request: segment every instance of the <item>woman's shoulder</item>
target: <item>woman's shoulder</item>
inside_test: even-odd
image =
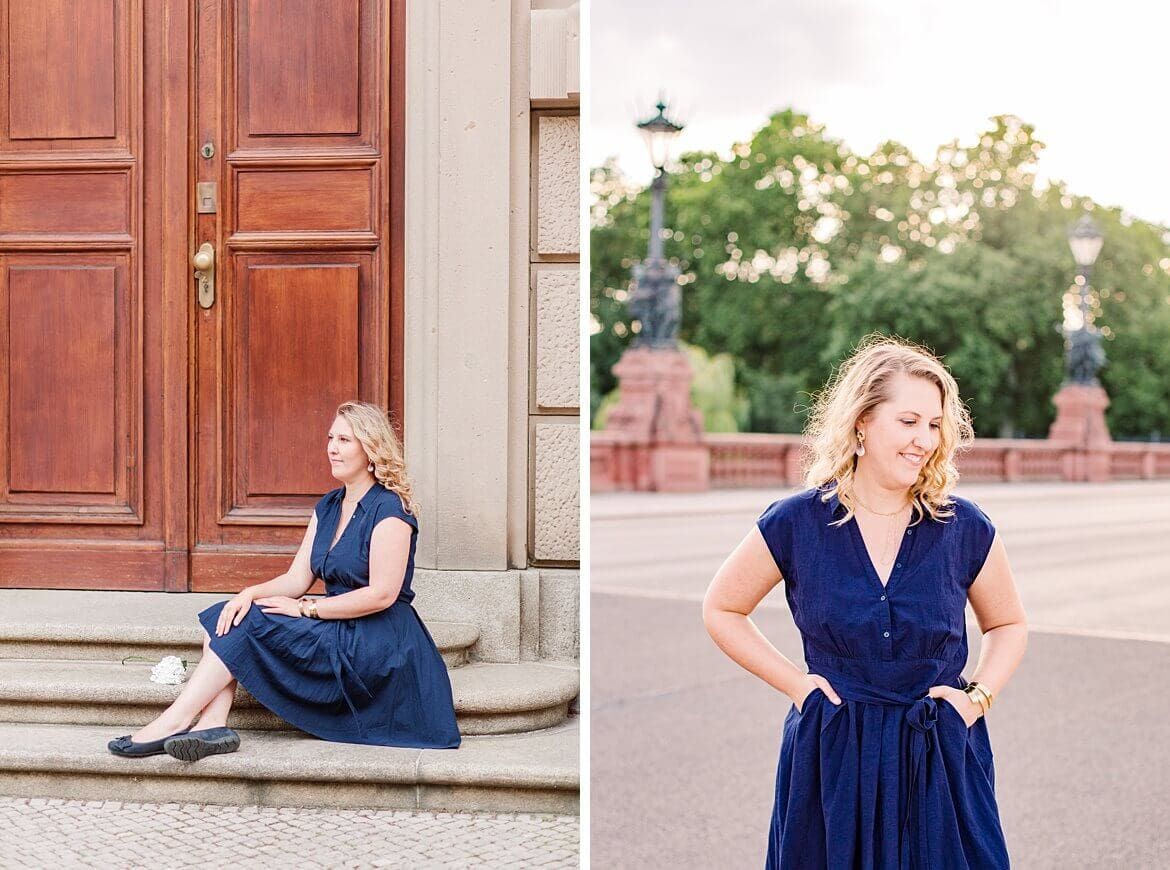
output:
[[[967,586],[976,579],[986,561],[997,535],[996,527],[981,507],[973,500],[951,494],[950,499],[954,517],[947,522],[955,529],[949,536],[952,548],[963,554],[960,562],[966,566],[965,581]]]
[[[344,486],[329,491],[320,498],[315,506],[314,510],[318,513],[325,507],[337,500],[339,496],[344,490]]]
[[[817,532],[811,531],[816,524],[809,519],[830,508],[819,500],[825,493],[817,488],[808,488],[790,494],[772,502],[758,518],[756,525],[782,576],[790,583],[795,581],[800,555],[805,550],[801,543],[815,539]]]
[[[953,515],[944,524],[953,528],[956,543],[980,547],[989,546],[996,533],[996,527],[985,511],[974,500],[951,493],[948,498],[948,506]]]
[[[821,500],[825,494],[820,488],[812,487],[795,492],[774,501],[768,505],[758,519],[761,524],[774,524],[778,522],[791,522],[808,515],[813,511],[820,509],[824,504]]]
[[[990,519],[986,513],[974,500],[951,493],[948,498],[956,517],[973,523],[984,522],[990,523]]]
[[[380,490],[377,502],[378,508],[375,512],[377,521],[388,517],[399,517],[417,529],[418,525],[416,517],[407,510],[405,503],[400,493],[379,483],[374,485]]]
[[[768,510],[775,509],[791,512],[812,509],[825,502],[826,489],[818,487],[809,487],[789,494],[774,501],[768,506]]]

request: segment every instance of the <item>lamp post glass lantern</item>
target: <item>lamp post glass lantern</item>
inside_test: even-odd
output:
[[[661,98],[656,105],[657,115],[636,124],[644,137],[656,172],[651,185],[651,208],[648,252],[645,261],[633,267],[634,288],[627,305],[631,314],[640,324],[632,342],[633,346],[676,349],[680,308],[680,293],[677,281],[678,269],[664,259],[662,238],[666,177],[665,167],[670,157],[670,147],[685,127],[666,117],[667,104]]]
[[[1068,238],[1071,251],[1078,266],[1089,269],[1095,262],[1103,244],[1103,236],[1093,220],[1089,215],[1085,214],[1080,219],[1070,233]]]
[[[1099,385],[1097,374],[1106,362],[1106,356],[1101,344],[1100,332],[1090,321],[1089,291],[1092,268],[1100,252],[1104,241],[1102,233],[1089,215],[1085,213],[1077,222],[1068,235],[1068,242],[1079,271],[1079,283],[1080,321],[1078,327],[1066,335],[1066,383],[1090,385]]]
[[[650,153],[652,164],[658,172],[662,172],[669,159],[671,145],[685,127],[668,119],[664,113],[668,105],[660,99],[656,105],[657,115],[638,123],[638,127],[642,133]]]

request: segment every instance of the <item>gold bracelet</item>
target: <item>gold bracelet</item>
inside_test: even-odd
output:
[[[303,598],[298,601],[300,616],[303,617],[307,617],[307,614],[305,610],[305,599]]]
[[[978,689],[981,692],[986,696],[987,704],[989,710],[993,704],[993,695],[989,689],[982,683],[973,683]]]
[[[309,610],[312,618],[319,619],[321,618],[317,610],[316,599],[309,599]]]
[[[970,702],[977,705],[980,709],[982,715],[986,715],[988,710],[984,697],[976,692],[967,692],[963,692]]]
[[[986,696],[980,692],[972,695],[974,699],[979,705],[984,716],[989,712],[990,706],[986,701]]]
[[[963,690],[967,697],[972,701],[980,706],[985,716],[991,707],[991,695],[981,684],[975,683],[971,683]]]

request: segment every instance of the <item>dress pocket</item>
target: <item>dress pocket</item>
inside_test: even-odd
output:
[[[804,699],[800,708],[797,709],[795,703],[792,708],[796,710],[797,716],[803,716],[808,711],[810,702],[816,701],[815,697],[819,692],[821,696],[824,697],[823,689],[818,686],[808,693]]]
[[[943,697],[937,697],[936,704],[948,711],[946,715],[952,716],[954,720],[963,731],[969,735],[974,725],[968,726],[962,715],[954,705],[950,701]]]
[[[968,744],[990,780],[992,776],[994,759],[990,741],[988,728],[986,722],[986,717],[981,717],[968,731]]]

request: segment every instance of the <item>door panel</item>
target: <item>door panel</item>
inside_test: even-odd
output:
[[[192,554],[192,589],[230,591],[286,571],[316,499],[336,485],[325,455],[325,436],[338,403],[355,397],[392,404],[390,378],[392,311],[388,266],[393,242],[388,231],[390,153],[387,142],[390,95],[389,10],[379,0],[241,0],[233,3],[205,0],[199,17],[197,115],[200,142],[212,142],[216,157],[197,161],[197,180],[217,183],[218,213],[197,215],[194,247],[211,240],[217,249],[216,303],[196,316],[196,539]]]
[[[157,260],[147,267],[141,252],[159,225],[148,220],[144,204],[165,186],[160,161],[144,162],[145,94],[159,83],[143,79],[143,51],[161,49],[161,6],[152,5],[148,15],[139,0],[8,0],[0,20],[0,53],[6,62],[0,74],[0,586],[74,586],[161,589],[166,583],[161,442],[147,446],[144,434],[160,426],[162,411],[160,372],[146,370],[150,341],[157,341],[163,302]]]
[[[128,378],[132,348],[127,343],[132,305],[127,302],[126,258],[72,256],[67,259],[49,257],[9,258],[7,295],[10,334],[9,405],[9,442],[20,447],[11,452],[8,467],[8,486],[14,498],[38,492],[43,500],[128,508],[125,446],[130,446],[128,410],[136,404]]]
[[[236,397],[237,476],[232,504],[262,508],[281,507],[289,492],[310,493],[337,485],[322,476],[324,445],[323,429],[306,422],[306,387],[334,397],[358,395],[358,363],[352,337],[358,334],[360,278],[357,264],[293,263],[288,256],[246,255],[237,260],[241,267],[237,288],[246,310],[241,318],[244,331],[235,343],[235,369],[241,373],[242,393]],[[331,417],[323,423],[327,430]]]
[[[378,83],[380,64],[379,4],[365,0],[247,0],[238,4],[238,13],[226,40],[234,44],[239,56],[237,148],[334,148],[359,144],[375,149],[380,90]]]
[[[8,11],[3,42],[8,63],[5,92],[8,109],[3,141],[4,151],[67,151],[92,150],[130,152],[131,125],[140,115],[141,103],[130,98],[132,93],[139,94],[136,46],[141,42],[140,5],[126,0],[7,0]]]

